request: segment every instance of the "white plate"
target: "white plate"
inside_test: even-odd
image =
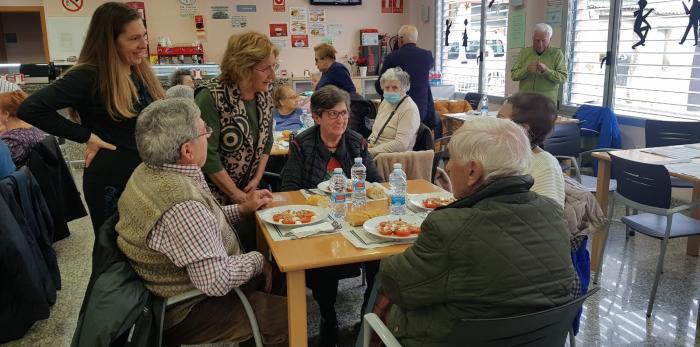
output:
[[[287,205],[283,206],[279,206],[260,211],[258,213],[263,220],[271,224],[290,227],[291,226],[298,226],[309,225],[317,223],[321,221],[325,220],[328,215],[328,209],[310,205]],[[307,210],[311,211],[315,213],[315,218],[313,218],[311,222],[303,224],[284,224],[273,220],[273,216],[278,213],[282,212],[287,210],[298,211],[303,210]]]
[[[418,237],[418,234],[413,234],[409,236],[404,237],[393,235],[383,235],[378,232],[377,227],[380,222],[387,221],[396,220],[400,219],[405,221],[409,223],[420,227],[424,219],[413,215],[388,215],[386,216],[381,216],[373,218],[368,220],[363,224],[363,228],[369,233],[376,236],[387,239],[403,240],[410,239],[414,239]]]
[[[434,210],[424,207],[422,203],[425,199],[433,197],[449,197],[454,198],[452,193],[446,192],[441,193],[432,193],[418,194],[410,196],[409,201],[412,205],[426,211],[431,211]]]
[[[328,194],[330,194],[332,193],[330,189],[330,181],[328,180],[326,181],[320,182],[317,186],[318,189]],[[348,188],[350,186],[349,182],[348,184]],[[345,179],[348,181],[349,181],[347,178]],[[351,193],[349,192],[345,191],[348,193]]]

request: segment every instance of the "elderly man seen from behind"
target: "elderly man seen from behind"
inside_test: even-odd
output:
[[[566,60],[561,50],[550,46],[550,42],[552,35],[552,27],[545,23],[540,23],[535,26],[535,31],[533,35],[533,46],[522,49],[514,65],[511,70],[511,76],[513,81],[519,81],[519,92],[532,92],[542,94],[546,96],[556,105],[558,105],[559,87],[567,78]]]
[[[266,191],[254,191],[248,194],[245,202],[238,205],[220,206],[210,192],[200,168],[204,164],[207,154],[207,139],[213,131],[201,120],[199,110],[192,100],[181,98],[156,101],[142,111],[136,122],[136,143],[142,162],[132,174],[118,203],[119,215],[117,244],[150,291],[159,296],[168,298],[196,288],[208,296],[168,307],[165,314],[164,343],[169,345],[214,343],[222,341],[239,342],[251,338],[252,332],[241,303],[232,288],[245,286],[255,275],[264,274],[265,290],[269,292],[271,285],[271,267],[262,254],[255,252],[243,253],[235,230],[230,225],[271,201],[271,194]],[[286,316],[278,313],[286,311],[286,299],[251,290],[247,295],[256,312],[264,342],[268,344],[285,344],[287,329]]]
[[[194,99],[194,89],[186,85],[176,85],[169,88],[166,92],[166,98],[175,98],[179,97],[183,98]]]
[[[368,139],[370,153],[374,156],[381,153],[405,152],[411,150],[415,144],[417,132],[420,125],[420,114],[414,101],[407,93],[411,87],[409,74],[398,67],[389,69],[380,77],[384,98],[379,106],[377,116],[373,126],[371,134]]]
[[[430,213],[421,226],[421,232],[414,245],[403,253],[382,260],[379,273],[383,294],[379,297],[375,312],[388,308],[387,325],[403,346],[445,346],[448,336],[461,319],[508,317],[535,312],[566,303],[573,299],[575,276],[570,257],[569,237],[561,206],[530,191],[533,181],[525,172],[532,157],[528,139],[522,129],[510,120],[482,118],[465,123],[453,137],[448,146],[451,156],[447,169],[453,184],[456,202]]]

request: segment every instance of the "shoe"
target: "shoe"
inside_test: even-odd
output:
[[[337,320],[330,321],[330,320],[321,319],[319,338],[319,347],[333,347],[337,346],[338,342],[338,332],[339,328],[338,325]]]

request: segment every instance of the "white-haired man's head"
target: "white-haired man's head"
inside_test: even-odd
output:
[[[400,27],[398,32],[399,40],[399,45],[400,47],[406,44],[410,44],[411,43],[416,44],[418,39],[418,31],[416,27],[412,25],[404,25]]]
[[[485,117],[465,122],[452,137],[448,147],[450,158],[446,168],[453,185],[453,192],[456,198],[460,199],[470,195],[478,188],[498,178],[512,176],[523,175],[528,167],[532,156],[529,141],[522,127],[509,120]]]
[[[535,25],[535,29],[533,35],[533,47],[537,53],[542,53],[549,48],[553,30],[551,26],[545,23],[539,23]]]

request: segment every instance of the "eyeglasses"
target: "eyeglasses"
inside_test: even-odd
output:
[[[201,134],[197,135],[197,136],[191,139],[185,141],[179,146],[181,147],[185,144],[191,141],[193,141],[203,136],[207,136],[207,137],[213,133],[213,129],[211,127],[207,126],[205,126],[205,132]]]
[[[348,111],[339,111],[331,110],[327,110],[321,113],[326,113],[329,119],[334,120],[338,118],[338,117],[349,118],[349,114]]]
[[[277,63],[275,63],[264,68],[260,68],[254,67],[254,69],[260,72],[265,72],[263,73],[271,72],[275,72],[279,69],[280,65]]]

